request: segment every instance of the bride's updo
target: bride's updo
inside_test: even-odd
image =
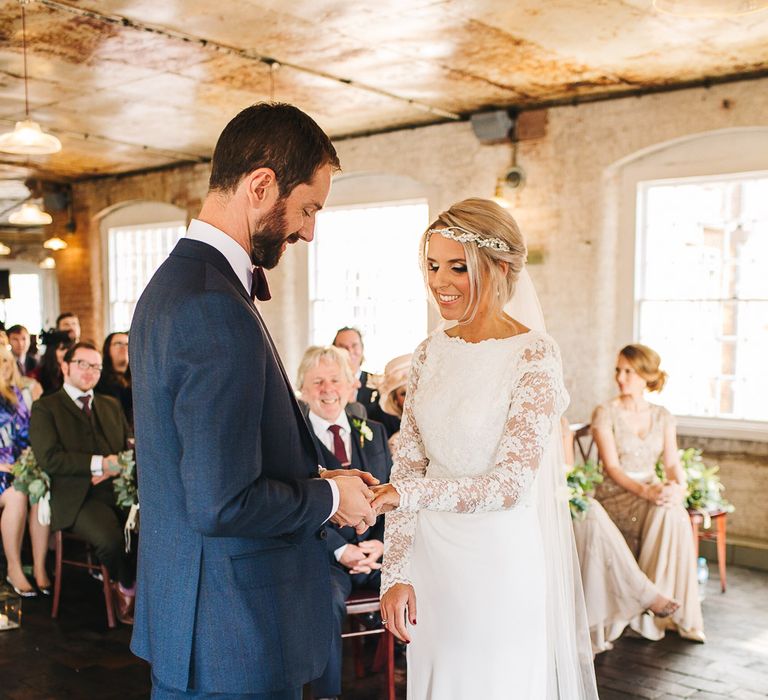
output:
[[[459,241],[464,248],[470,285],[471,295],[464,323],[474,318],[479,300],[484,292],[483,286],[490,286],[490,299],[498,299],[498,307],[503,307],[513,296],[518,277],[526,261],[527,249],[517,223],[508,211],[493,201],[479,198],[469,198],[455,204],[439,215],[422,236],[420,247],[420,261],[425,280],[427,279],[427,263],[428,243],[431,236],[440,234],[430,233],[433,229],[456,228],[453,232],[459,235],[464,231],[477,240]],[[494,245],[493,239],[500,241],[510,250],[500,249]],[[506,263],[506,272],[500,263]],[[490,244],[482,245],[486,240]]]

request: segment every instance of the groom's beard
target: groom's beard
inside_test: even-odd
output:
[[[285,219],[286,203],[285,199],[280,199],[260,223],[256,231],[251,234],[251,260],[254,265],[258,265],[266,269],[272,269],[277,265],[283,253],[283,245],[287,242],[293,243],[300,239],[298,233],[288,234],[284,231],[287,227]]]

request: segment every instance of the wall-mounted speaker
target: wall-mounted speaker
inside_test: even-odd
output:
[[[0,270],[0,300],[11,299],[10,284],[9,278],[10,276],[10,270]]]

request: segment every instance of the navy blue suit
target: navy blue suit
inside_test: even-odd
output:
[[[322,673],[328,657],[332,627],[325,522],[333,507],[330,484],[316,478],[319,455],[271,339],[256,308],[223,255],[211,245],[183,238],[149,283],[136,307],[130,338],[141,525],[137,598],[131,650],[151,663],[156,685],[178,690],[259,695],[299,688]]]
[[[334,619],[334,635],[331,641],[331,651],[328,664],[322,676],[312,683],[314,697],[327,697],[341,695],[342,648],[341,631],[346,612],[346,601],[353,589],[379,589],[380,573],[377,569],[369,574],[350,574],[348,569],[335,560],[334,551],[345,544],[356,544],[369,539],[383,541],[384,529],[384,516],[379,516],[375,525],[361,535],[357,534],[354,528],[329,525],[326,543],[331,564],[331,579]],[[360,431],[354,424],[355,417],[347,411],[351,429],[351,451],[349,468],[354,468],[369,472],[383,483],[388,483],[392,464],[384,425],[370,420],[365,420],[373,435],[372,441],[362,437]],[[342,469],[340,462],[313,433],[317,447],[320,452],[322,465],[328,469]]]

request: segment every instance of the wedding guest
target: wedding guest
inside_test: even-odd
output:
[[[372,419],[382,423],[385,427],[390,445],[390,449],[394,450],[393,438],[399,432],[406,392],[406,388],[412,357],[411,353],[394,358],[389,361],[385,367],[384,375],[379,390],[379,401],[369,409],[368,414]]]
[[[661,639],[667,629],[676,629],[681,637],[701,642],[705,641],[697,580],[694,547],[689,518],[685,506],[686,478],[678,457],[675,421],[667,409],[647,401],[644,393],[661,391],[668,375],[660,369],[660,356],[648,346],[635,344],[624,347],[618,355],[615,374],[619,393],[617,397],[597,407],[592,416],[592,431],[603,467],[604,482],[597,487],[596,496],[623,535],[640,568],[664,595],[679,602],[681,607],[666,619],[637,616],[630,621],[631,628],[649,639]],[[661,481],[655,474],[655,465],[661,456],[665,478]]]
[[[97,394],[93,391],[102,369],[102,359],[98,350],[90,343],[80,342],[68,349],[63,361],[64,383],[60,390],[37,401],[32,408],[30,428],[30,442],[40,465],[51,477],[51,527],[54,531],[66,529],[82,537],[94,547],[96,554],[116,581],[117,615],[121,622],[132,625],[134,596],[135,560],[125,553],[123,531],[126,514],[117,506],[112,479],[120,473],[116,454],[125,449],[130,436],[129,427],[119,403],[112,397]]]
[[[9,343],[20,373],[23,376],[30,376],[36,368],[37,364],[35,357],[29,354],[31,339],[27,328],[17,323],[6,330]]]
[[[366,371],[362,370],[361,366],[364,359],[364,347],[361,333],[357,328],[349,327],[343,327],[337,331],[332,344],[336,347],[347,350],[353,373],[358,380],[360,385],[356,393],[355,401],[363,405],[367,410],[378,401],[379,393],[377,388],[380,377]]]
[[[371,473],[382,483],[388,481],[392,462],[383,425],[358,418],[345,410],[355,380],[346,351],[333,346],[312,346],[305,352],[298,371],[298,381],[312,433],[324,467],[328,469],[355,468]],[[380,560],[383,554],[383,516],[379,516],[375,525],[359,536],[352,527],[328,526],[327,544],[331,561],[331,578],[334,624],[329,662],[322,676],[311,684],[315,698],[333,698],[341,695],[342,647],[341,633],[346,611],[345,601],[354,589],[372,589],[378,591],[380,582]]]
[[[62,363],[66,352],[74,343],[67,332],[51,330],[42,334],[42,341],[46,347],[36,374],[36,378],[42,386],[44,396],[58,391],[62,386],[64,379],[62,368]]]
[[[133,426],[133,413],[131,379],[128,351],[128,332],[113,332],[105,339],[102,352],[103,360],[103,369],[98,383],[95,388],[96,393],[112,396],[119,401],[128,420],[129,426]]]
[[[593,653],[597,654],[612,649],[612,642],[620,636],[630,621],[648,611],[660,618],[667,618],[679,608],[679,604],[661,594],[653,582],[642,572],[621,533],[598,501],[588,495],[586,499],[588,506],[582,517],[572,521],[579,561]],[[574,464],[573,434],[567,421],[563,416],[562,428],[565,463],[570,470]]]
[[[74,343],[79,343],[81,331],[79,317],[75,314],[71,312],[63,312],[56,318],[56,330],[63,331],[67,333]]]
[[[28,495],[14,489],[12,467],[24,449],[29,446],[29,410],[20,390],[16,385],[19,380],[15,359],[6,346],[0,346],[0,510],[0,528],[7,565],[7,580],[19,596],[32,597],[38,595],[21,569],[21,548],[25,523],[29,511],[30,538],[32,543],[34,577],[40,592],[50,596],[50,583],[45,566],[49,528],[38,523],[37,504],[28,509]]]

